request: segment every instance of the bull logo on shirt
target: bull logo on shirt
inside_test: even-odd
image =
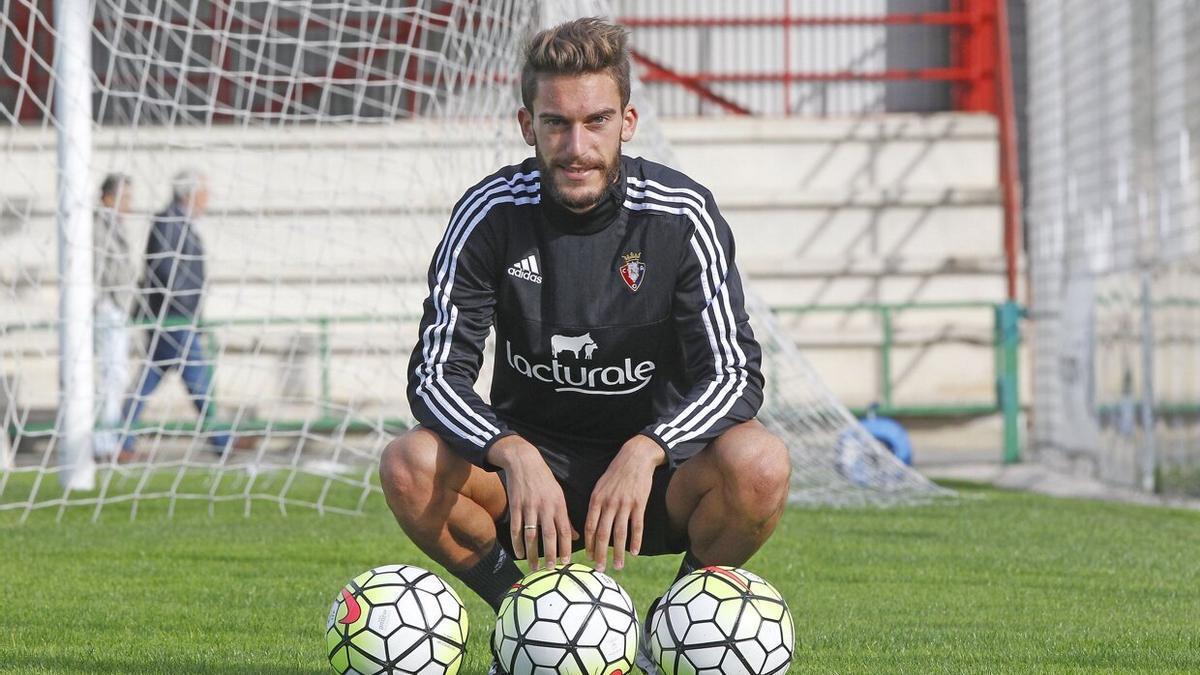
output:
[[[632,292],[636,292],[640,287],[645,276],[646,266],[641,260],[641,252],[632,252],[622,255],[625,263],[619,267],[619,272],[622,279]]]
[[[586,333],[582,336],[572,337],[561,335],[552,335],[551,340],[551,348],[552,354],[556,359],[562,352],[571,352],[576,359],[582,358],[586,360],[592,360],[595,351],[598,347],[597,343],[592,339],[590,333]]]
[[[627,357],[618,365],[599,365],[591,368],[588,362],[593,361],[599,346],[589,332],[581,335],[554,335],[550,337],[551,355],[549,364],[514,352],[512,343],[505,340],[505,359],[510,367],[524,377],[554,385],[555,391],[597,395],[615,395],[630,394],[642,389],[650,382],[656,367],[653,361],[634,363],[632,359]]]

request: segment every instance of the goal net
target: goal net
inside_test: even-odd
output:
[[[1200,496],[1200,201],[1200,171],[1192,131],[1200,132],[1200,46],[1192,37],[1200,24],[1195,2],[1176,0],[1156,3],[1074,2],[1029,5],[1030,109],[1029,253],[1034,335],[1035,408],[1032,443],[1038,461],[1131,488],[1174,495]]]
[[[424,296],[427,265],[453,204],[468,184],[529,154],[515,128],[520,44],[535,29],[577,16],[608,13],[601,2],[492,2],[413,0],[404,3],[97,0],[87,5],[81,31],[69,30],[45,0],[0,0],[0,134],[6,159],[0,166],[0,487],[0,514],[139,512],[198,504],[210,508],[296,507],[354,514],[377,492],[376,459],[386,443],[412,423],[405,397],[406,369]],[[794,463],[791,499],[801,504],[909,503],[943,493],[870,439],[816,377],[764,307],[752,306],[769,382],[763,421],[786,437]],[[179,276],[204,268],[201,312],[156,315],[141,282],[169,255]],[[208,207],[186,235],[150,224],[176,196],[188,198],[207,185]],[[671,162],[660,124],[642,102],[642,125],[628,153]],[[111,206],[100,201],[102,181],[117,175]],[[70,70],[90,58],[83,95]],[[157,385],[152,363],[172,366]]]

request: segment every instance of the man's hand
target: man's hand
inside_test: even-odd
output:
[[[648,437],[638,434],[624,444],[596,485],[591,496],[585,528],[585,546],[598,571],[604,571],[607,559],[607,549],[611,540],[613,549],[614,568],[619,570],[623,568],[627,540],[631,554],[637,555],[640,549],[643,530],[644,515],[650,492],[655,468],[666,462],[666,454],[656,442]]]
[[[540,535],[547,567],[554,568],[556,560],[564,565],[570,562],[573,540],[579,537],[571,527],[562,490],[537,448],[521,437],[514,435],[498,440],[488,452],[487,460],[506,471],[511,539],[517,559],[527,559],[531,570],[539,569],[538,539]]]

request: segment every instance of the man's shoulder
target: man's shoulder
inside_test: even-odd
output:
[[[123,228],[113,210],[104,208],[95,209],[93,220],[95,232],[108,232]]]
[[[706,200],[711,199],[711,193],[708,188],[681,171],[661,163],[639,157],[622,156],[623,170],[628,189],[652,188],[667,189],[679,194],[693,193]]]
[[[478,181],[465,190],[455,206],[456,210],[461,207],[484,200],[508,199],[514,197],[522,202],[536,202],[540,195],[540,172],[535,158],[531,157],[518,164],[504,166]]]
[[[156,212],[152,220],[152,225],[159,228],[176,226],[180,226],[186,221],[186,217],[178,206],[171,204]]]
[[[713,222],[709,214],[715,213],[715,201],[710,190],[679,170],[642,158],[626,158],[623,171],[626,180],[624,207],[645,217],[661,219],[666,217],[681,225],[689,226],[702,222]]]

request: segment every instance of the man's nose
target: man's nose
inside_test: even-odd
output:
[[[582,124],[573,124],[568,134],[567,145],[567,149],[569,156],[573,159],[579,158],[585,154],[586,148],[586,130]]]

